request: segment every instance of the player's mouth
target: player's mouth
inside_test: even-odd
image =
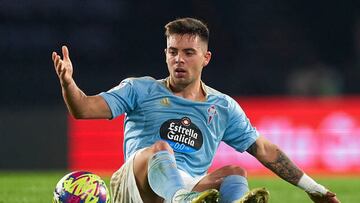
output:
[[[186,73],[185,69],[181,68],[176,68],[175,71],[175,77],[180,78],[184,77],[185,76],[187,72]]]

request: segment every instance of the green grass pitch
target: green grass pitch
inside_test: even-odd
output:
[[[56,172],[46,171],[30,172],[24,171],[20,172],[0,171],[0,203],[51,203],[53,191],[57,182],[67,172]],[[249,184],[251,188],[258,187],[266,187],[270,192],[270,203],[304,203],[311,202],[307,195],[299,189],[275,177],[249,177]],[[342,203],[356,203],[360,202],[360,175],[358,176],[346,176],[341,177],[337,176],[321,177],[314,178],[320,183],[335,191]],[[109,186],[109,177],[103,177],[103,178]]]

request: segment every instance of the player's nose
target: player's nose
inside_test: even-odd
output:
[[[181,55],[180,53],[176,55],[175,58],[175,62],[178,63],[184,62],[184,56],[183,58],[182,53]]]

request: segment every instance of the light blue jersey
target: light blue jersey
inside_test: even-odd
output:
[[[126,113],[124,128],[124,149],[125,159],[128,159],[134,152],[145,147],[149,147],[157,141],[162,140],[167,141],[174,150],[176,161],[178,168],[189,173],[192,177],[203,175],[206,173],[212,162],[216,151],[221,141],[223,141],[240,152],[247,150],[250,145],[253,144],[259,135],[255,128],[251,124],[243,111],[236,101],[230,97],[215,90],[203,84],[202,86],[206,94],[206,101],[202,102],[191,101],[174,95],[167,87],[167,79],[157,80],[150,77],[143,77],[139,78],[130,78],[123,81],[117,86],[107,92],[100,93],[110,107],[113,118]]]

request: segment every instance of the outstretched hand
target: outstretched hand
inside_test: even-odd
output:
[[[72,76],[73,72],[73,67],[69,56],[69,52],[67,47],[66,46],[62,46],[62,51],[63,59],[60,58],[62,57],[55,52],[52,53],[52,59],[54,63],[54,67],[57,74],[59,78],[62,85],[65,86],[69,85],[73,80]]]
[[[316,193],[308,193],[308,194],[313,202],[316,203],[341,203],[336,197],[336,195],[332,192],[329,191],[324,195]]]

